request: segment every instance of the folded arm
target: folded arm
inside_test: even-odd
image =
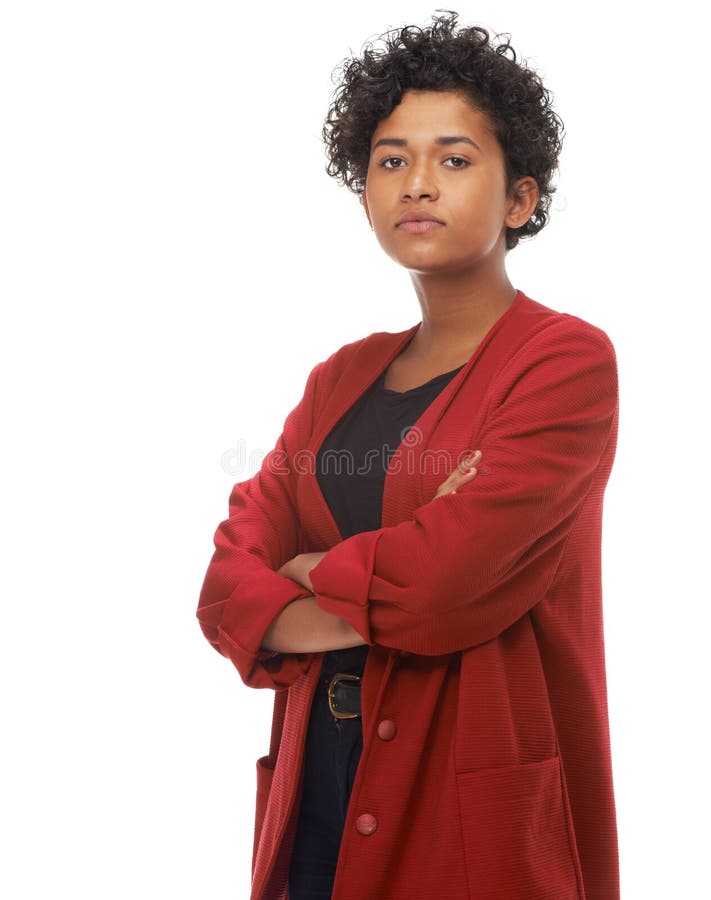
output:
[[[310,374],[302,400],[288,415],[281,435],[254,477],[234,485],[229,500],[229,517],[220,523],[214,536],[215,549],[203,582],[196,614],[204,635],[215,649],[233,662],[245,684],[252,687],[286,688],[308,669],[313,657],[307,653],[286,655],[262,646],[265,634],[281,611],[294,601],[311,595],[310,589],[275,571],[298,551],[300,527],[296,506],[291,460],[310,432],[316,382],[323,363],[319,363]]]
[[[322,609],[317,605],[315,596],[310,596],[295,600],[286,606],[276,618],[266,633],[262,643],[263,648],[287,653],[322,652],[359,646],[365,643],[363,637],[345,620]]]
[[[426,655],[448,654],[490,640],[515,622],[543,597],[555,574],[567,538],[591,486],[616,421],[618,402],[616,358],[605,332],[566,319],[551,324],[529,341],[499,376],[506,388],[472,445],[482,450],[480,475],[453,494],[446,494],[420,506],[410,519],[393,526],[356,534],[334,546],[309,573],[319,607],[348,621],[369,645],[378,644]]]

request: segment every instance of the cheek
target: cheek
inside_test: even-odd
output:
[[[452,237],[460,244],[480,244],[499,234],[505,215],[505,198],[496,192],[483,190],[465,197],[458,203],[453,215],[454,230],[457,234]]]
[[[483,221],[497,215],[502,204],[502,199],[492,185],[485,181],[477,181],[467,186],[467,190],[459,191],[456,200],[456,210],[459,216],[464,220],[475,223]]]
[[[467,204],[462,204],[452,213],[451,224],[451,230],[449,238],[453,245],[464,247],[480,244],[492,228],[492,218],[490,209],[482,202],[473,201]]]

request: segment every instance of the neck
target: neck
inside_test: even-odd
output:
[[[422,315],[422,323],[411,343],[409,350],[414,357],[431,359],[451,357],[476,346],[496,321],[505,313],[515,300],[517,292],[504,272],[500,282],[483,284],[472,283],[471,279],[458,279],[449,273],[445,279],[438,272],[434,276],[418,273],[413,279]]]

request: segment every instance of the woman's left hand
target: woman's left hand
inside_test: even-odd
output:
[[[309,574],[310,570],[315,567],[326,554],[326,552],[313,552],[307,553],[299,554],[288,561],[277,570],[277,572],[297,582],[312,591],[313,589]]]

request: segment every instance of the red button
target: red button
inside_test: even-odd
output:
[[[356,828],[358,832],[364,835],[371,835],[377,828],[377,819],[371,814],[366,813],[359,816],[356,821]]]
[[[397,730],[396,724],[393,720],[385,719],[379,723],[377,730],[378,736],[385,741],[390,741],[395,737]]]

